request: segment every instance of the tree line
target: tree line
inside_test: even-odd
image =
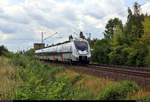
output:
[[[150,15],[146,14],[143,14],[141,11],[141,7],[136,1],[133,6],[133,10],[132,11],[129,7],[128,10],[128,14],[126,23],[123,25],[121,20],[119,18],[115,18],[108,20],[107,25],[106,23],[105,29],[103,33],[104,34],[104,38],[100,39],[91,39],[89,35],[89,37],[85,37],[83,33],[84,32],[80,32],[80,38],[86,39],[89,43],[92,50],[93,49],[92,53],[92,57],[91,59],[92,63],[106,64],[115,65],[137,66],[140,67],[150,67],[150,21]],[[0,57],[4,52],[8,52],[8,51],[4,46],[1,46],[0,49]],[[30,50],[26,52],[30,55],[33,55],[34,51],[34,49]],[[68,39],[72,39],[73,38],[71,34]]]
[[[92,40],[88,38],[87,39],[89,41],[90,45],[93,50],[92,55],[92,62],[97,63],[103,64],[120,65],[132,66],[145,67],[150,67],[150,22],[150,15],[146,14],[143,14],[141,11],[141,5],[139,5],[136,1],[133,6],[133,12],[129,7],[128,10],[128,14],[126,23],[123,25],[121,20],[119,18],[115,18],[108,20],[107,25],[106,23],[105,29],[103,33],[104,34],[104,38],[102,39],[94,39]],[[80,37],[85,39],[85,36],[83,37],[83,33],[80,32]]]

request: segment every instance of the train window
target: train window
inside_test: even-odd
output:
[[[72,46],[70,46],[70,51],[68,52],[72,52]]]
[[[74,41],[76,49],[81,50],[81,51],[88,50],[88,46],[87,42],[83,41]]]

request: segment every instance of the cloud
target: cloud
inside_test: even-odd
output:
[[[2,40],[7,40],[9,36],[4,34],[2,35],[1,33],[0,38]]]
[[[150,2],[149,2],[145,3],[145,4],[141,6],[142,10],[143,13],[147,13],[150,14]]]
[[[71,33],[74,37],[75,36],[74,32],[79,33],[81,30],[85,33],[92,33],[92,38],[102,38],[103,36],[102,32],[103,32],[106,24],[109,19],[116,17],[120,18],[123,22],[124,23],[126,22],[127,10],[127,5],[125,0],[43,0],[0,0],[0,34],[1,39],[0,43],[5,45],[8,46],[9,50],[13,50],[13,51],[17,49],[33,47],[32,44],[35,42],[40,42],[41,38],[41,31],[47,32],[43,36],[46,37],[57,32],[64,38],[58,40],[54,38],[49,39],[45,42],[48,44],[65,39],[67,39]],[[150,4],[146,4],[142,6],[142,7],[144,11],[147,11],[150,6],[148,5]]]
[[[106,16],[109,15],[113,14],[114,12],[119,13],[123,15],[125,12],[123,11],[127,8],[123,6],[125,5],[124,4],[123,0],[85,0],[85,8],[84,6],[85,10],[85,14],[89,15],[98,19],[101,19]],[[113,6],[116,5],[118,6]]]

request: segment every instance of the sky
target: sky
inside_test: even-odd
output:
[[[133,4],[137,1],[141,6],[141,11],[144,13],[148,12],[146,13],[150,14],[150,0],[0,0],[0,45],[5,45],[8,49],[9,50],[15,52],[21,50],[27,50],[31,48],[33,48],[33,43],[40,43],[41,41],[41,32],[45,33],[44,34],[44,38],[46,38],[56,33],[57,32],[58,33],[54,36],[44,41],[46,45],[50,45],[53,44],[67,40],[69,35],[71,35],[74,37],[78,37],[79,32],[82,31],[85,35],[87,38],[89,33],[91,33],[91,37],[100,39],[103,38],[103,34],[105,27],[106,24],[109,19],[117,17],[122,20],[123,24],[125,24],[127,16],[127,9],[128,7],[133,8]]]

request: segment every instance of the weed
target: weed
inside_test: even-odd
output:
[[[122,82],[110,85],[108,88],[105,89],[107,90],[103,91],[105,92],[100,95],[100,99],[107,100],[111,100],[122,99],[126,97],[128,93],[131,93],[135,91],[135,92],[139,91],[139,88],[136,83],[129,81],[122,81]]]

